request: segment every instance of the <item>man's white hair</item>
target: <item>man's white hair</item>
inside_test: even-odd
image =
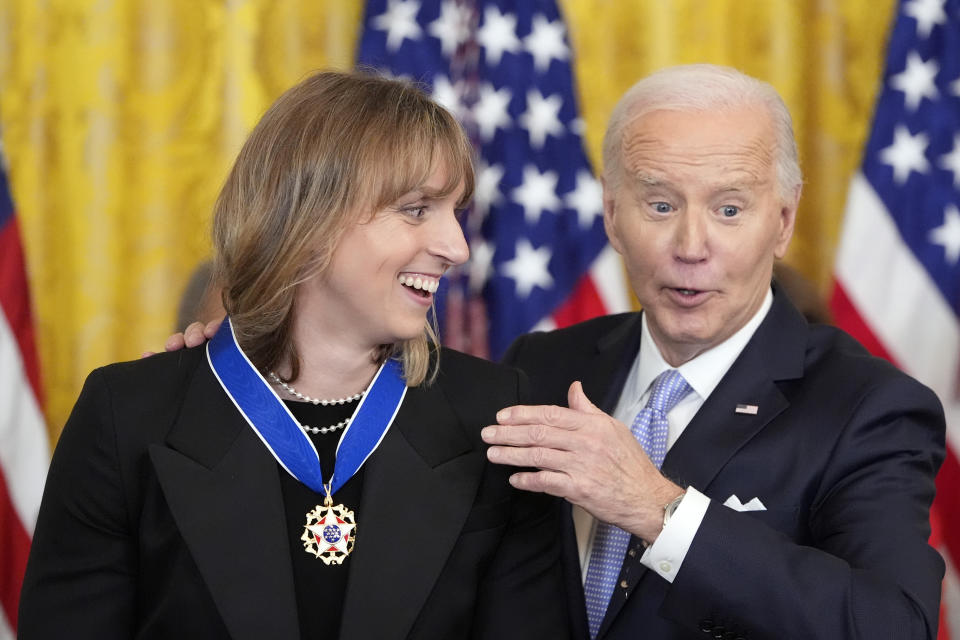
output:
[[[707,64],[696,64],[670,67],[656,72],[640,80],[625,93],[613,109],[603,143],[604,178],[609,186],[616,188],[622,176],[622,143],[624,132],[628,125],[645,115],[655,111],[705,112],[755,106],[765,108],[770,115],[775,131],[775,157],[779,194],[785,199],[792,199],[802,185],[802,177],[790,113],[780,96],[770,84],[747,75],[733,68]]]

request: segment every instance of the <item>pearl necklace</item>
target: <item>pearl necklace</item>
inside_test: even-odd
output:
[[[313,434],[320,434],[325,435],[339,430],[347,426],[350,422],[350,418],[346,418],[340,422],[327,427],[313,427],[306,425],[300,425],[300,428],[305,432]]]
[[[301,400],[317,405],[327,406],[332,405],[341,405],[356,401],[365,395],[366,389],[349,397],[334,399],[323,399],[310,397],[299,392],[292,386],[280,379],[275,372],[271,371],[268,375],[274,382],[278,384],[289,393]]]

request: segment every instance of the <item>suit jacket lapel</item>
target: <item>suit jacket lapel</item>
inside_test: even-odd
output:
[[[410,389],[393,425],[378,449],[366,463],[362,504],[362,511],[357,512],[357,543],[353,553],[341,627],[341,639],[374,638],[392,640],[406,637],[444,565],[473,503],[484,462],[483,453],[472,447],[439,386]]]
[[[171,512],[200,571],[232,637],[238,640],[253,640],[265,637],[299,638],[299,631],[282,500],[276,463],[224,393],[204,360],[198,369],[185,397],[179,421],[173,427],[167,441],[168,447],[152,445],[149,453]]]
[[[632,364],[639,350],[641,334],[641,313],[629,315],[626,320],[597,341],[595,358],[587,364],[581,380],[587,397],[602,410],[611,414],[615,409]]]
[[[787,407],[788,403],[775,382],[800,377],[803,371],[805,321],[783,294],[774,295],[774,303],[769,313],[741,354],[667,454],[662,469],[665,474],[679,484],[693,486],[705,492],[714,478],[735,453]],[[738,404],[754,405],[758,408],[755,415],[735,412]]]

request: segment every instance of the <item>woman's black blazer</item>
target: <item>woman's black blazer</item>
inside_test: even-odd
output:
[[[232,638],[238,640],[300,637],[278,465],[223,392],[210,369],[203,347],[103,367],[91,373],[58,443],[47,480],[21,598],[18,636],[23,640],[55,638]],[[391,429],[366,464],[362,498],[363,528],[352,554],[339,638],[362,640],[469,638],[561,638],[567,635],[559,562],[559,508],[554,498],[512,490],[507,481],[509,470],[488,463],[478,431],[494,421],[496,409],[521,402],[524,378],[514,370],[443,349],[440,375],[434,384],[410,389]]]

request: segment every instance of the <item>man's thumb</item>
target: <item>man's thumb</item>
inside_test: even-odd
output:
[[[603,413],[587,397],[584,392],[580,381],[575,381],[570,386],[568,392],[568,404],[569,408],[586,413]]]

